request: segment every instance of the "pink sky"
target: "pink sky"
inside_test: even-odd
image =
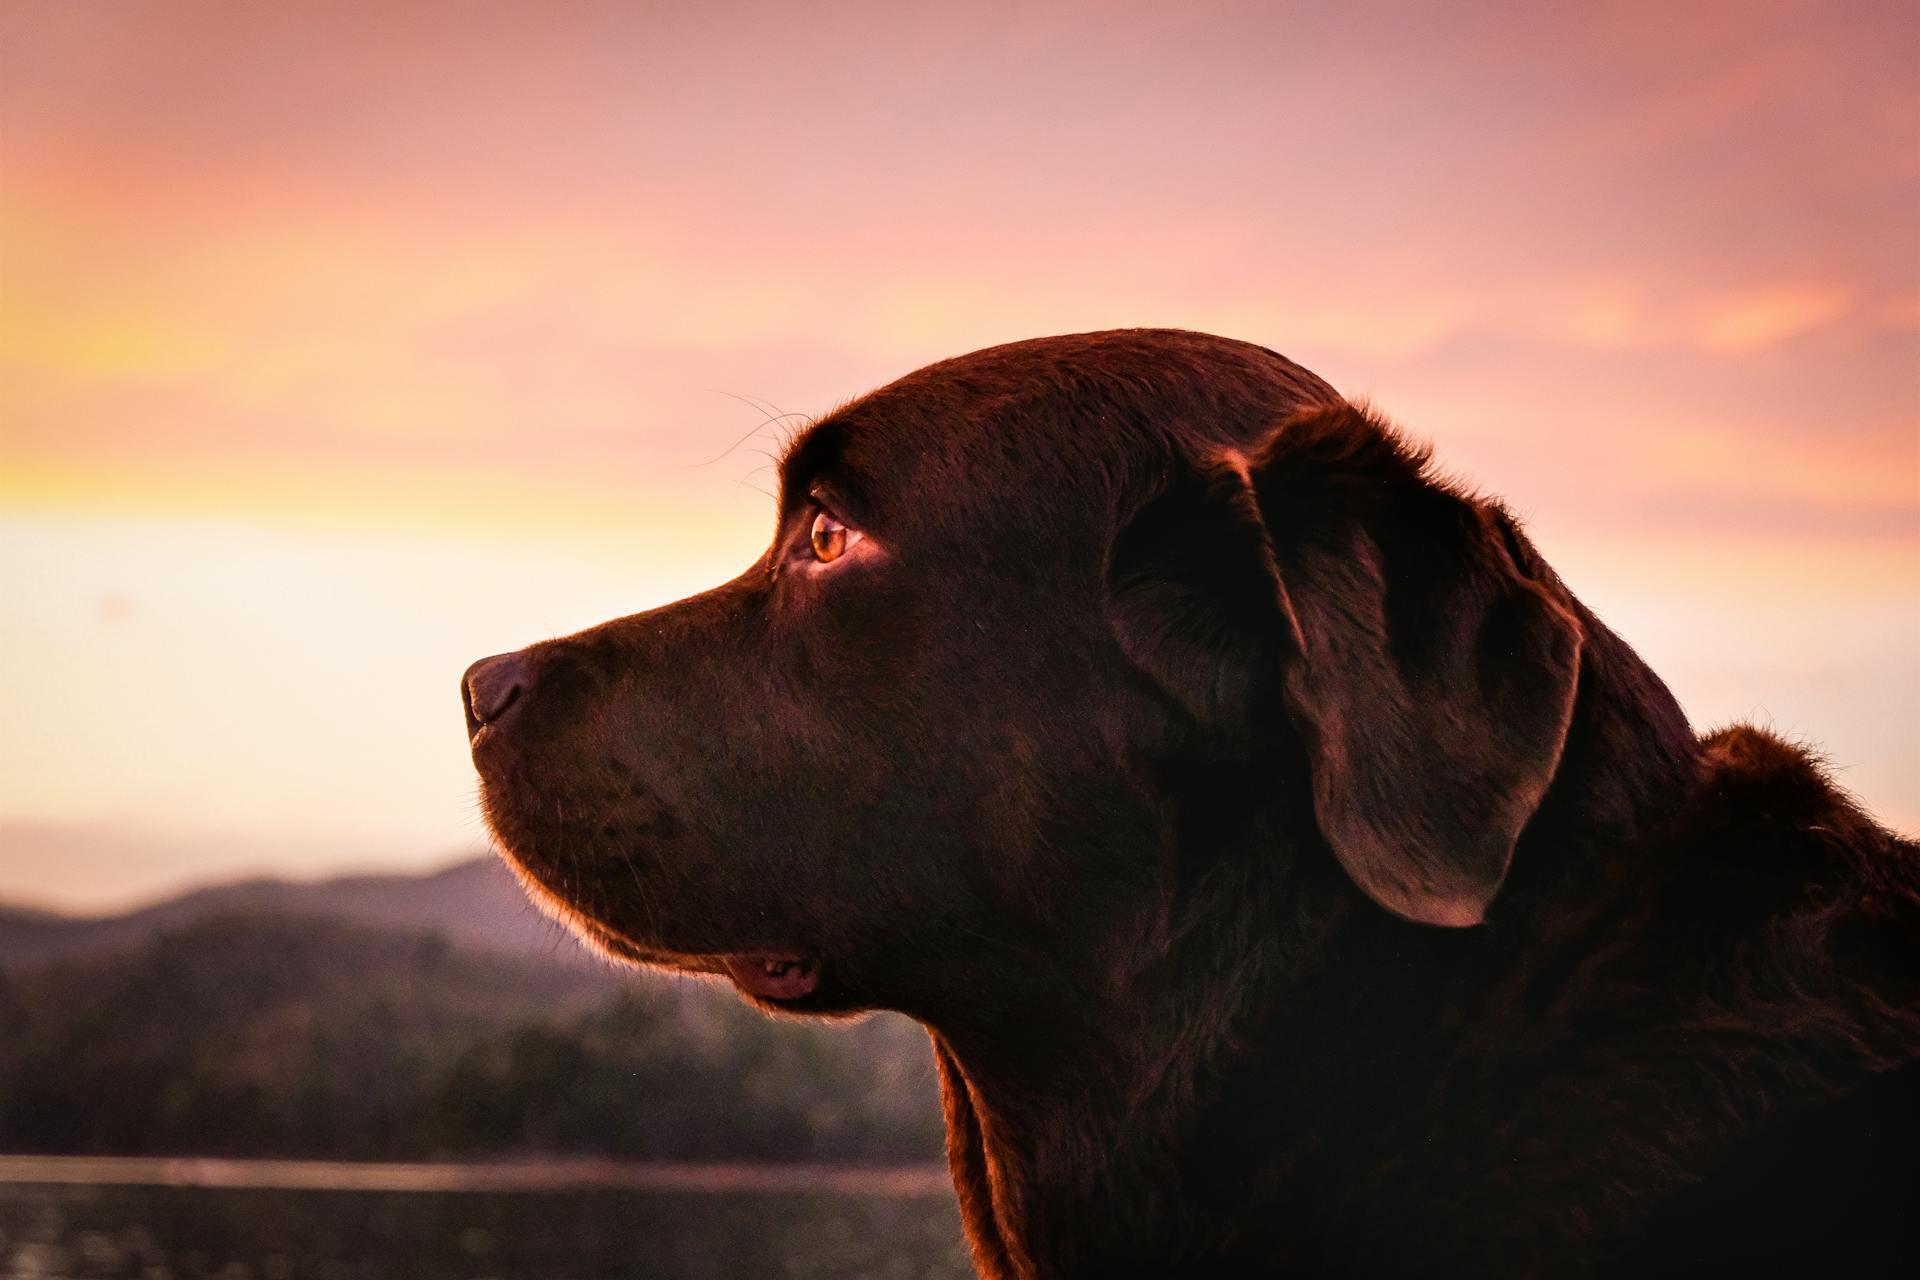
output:
[[[750,451],[702,466],[764,417],[735,396],[815,413],[933,358],[1032,334],[1137,324],[1194,326],[1270,344],[1433,439],[1448,467],[1512,501],[1573,587],[1655,662],[1700,724],[1754,717],[1822,744],[1867,803],[1901,826],[1920,826],[1920,85],[1911,5],[1243,6],[235,4],[16,5],[0,16],[0,702],[0,898],[108,906],[235,870],[426,864],[479,843],[453,682],[470,658],[668,599],[733,574],[759,550],[771,518]]]

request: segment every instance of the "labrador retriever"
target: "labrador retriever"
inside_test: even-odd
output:
[[[1554,1276],[1863,1260],[1909,1227],[1896,1197],[1920,1147],[1920,851],[1857,809],[1804,751],[1748,726],[1697,737],[1665,685],[1557,577],[1506,510],[1435,476],[1422,449],[1297,365],[1249,344],[1176,331],[1119,331],[1018,342],[929,366],[806,429],[784,456],[775,541],[742,576],[703,595],[474,664],[462,688],[490,826],[532,895],[602,952],[635,963],[723,976],[752,1002],[788,1015],[903,1010],[930,1029],[944,1094],[951,1167],[976,1265],[987,1277],[1494,1274]]]

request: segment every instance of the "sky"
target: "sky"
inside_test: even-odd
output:
[[[1273,346],[1432,441],[1445,469],[1509,500],[1568,584],[1663,673],[1701,729],[1741,718],[1820,745],[1840,781],[1895,827],[1920,827],[1920,11],[1907,4],[808,4],[191,3],[0,4],[0,900],[108,911],[228,875],[428,867],[483,847],[456,686],[472,659],[671,600],[737,574],[772,533],[765,456],[787,414],[817,414],[931,360],[1034,334],[1141,325],[1199,328]]]

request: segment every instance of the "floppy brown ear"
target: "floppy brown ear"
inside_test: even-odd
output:
[[[1118,532],[1108,560],[1109,612],[1121,644],[1133,662],[1174,695],[1201,724],[1230,735],[1255,732],[1278,661],[1302,653],[1303,643],[1244,464],[1239,459],[1205,459],[1178,474]]]
[[[1516,843],[1556,772],[1572,716],[1581,641],[1579,625],[1504,514],[1426,478],[1423,459],[1381,422],[1342,404],[1285,424],[1256,450],[1200,464],[1200,482],[1181,481],[1143,511],[1115,543],[1116,624],[1132,657],[1207,723],[1220,723],[1235,692],[1275,680],[1278,704],[1307,750],[1317,826],[1352,880],[1380,905],[1414,922],[1458,926],[1477,923],[1504,879]],[[1142,548],[1142,529],[1163,546],[1157,560]],[[1154,608],[1138,586],[1160,575]]]

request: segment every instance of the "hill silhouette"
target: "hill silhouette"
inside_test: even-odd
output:
[[[0,916],[0,1150],[108,1154],[203,1154],[408,1159],[558,1154],[634,1158],[902,1162],[938,1157],[941,1129],[929,1049],[918,1027],[887,1015],[846,1027],[773,1022],[714,984],[618,971],[588,956],[527,906],[504,868],[472,861],[426,876],[355,877],[312,885],[259,881],[202,890],[128,915],[90,920],[14,910]]]
[[[432,873],[355,875],[310,882],[257,878],[200,888],[134,911],[104,916],[81,917],[24,907],[0,905],[0,966],[130,947],[157,934],[212,917],[249,914],[310,915],[400,929],[437,933],[460,947],[522,955],[544,953],[562,961],[594,963],[559,926],[545,917],[526,897],[505,865],[495,857],[469,857]]]

